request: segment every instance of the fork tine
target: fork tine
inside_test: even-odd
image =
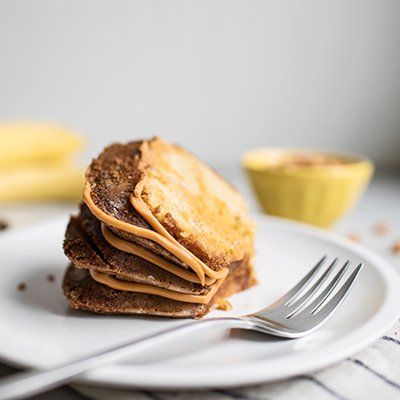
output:
[[[276,308],[281,306],[288,305],[296,298],[309,283],[318,273],[321,269],[327,257],[325,254],[308,273],[296,284],[287,292],[280,298],[273,303],[262,311],[272,310]]]
[[[356,279],[364,265],[363,263],[360,263],[350,276],[341,287],[333,297],[329,300],[327,304],[314,313],[310,319],[314,325],[319,325],[330,317],[336,309],[343,301],[348,294]],[[312,305],[309,306],[307,311],[311,310],[311,312],[317,309],[319,304],[315,300],[314,309],[311,308]],[[300,314],[302,315],[307,310],[305,310]],[[339,275],[342,271],[337,274]],[[339,278],[337,282],[341,279]],[[322,298],[322,293],[320,297]],[[342,274],[343,276],[344,270]]]
[[[347,260],[343,266],[317,298],[315,299],[303,310],[300,312],[307,314],[313,314],[323,303],[337,286],[350,264],[350,260]]]
[[[338,259],[339,258],[335,258],[328,268],[325,271],[314,285],[309,289],[297,300],[291,305],[285,309],[287,318],[291,318],[301,307],[307,303],[323,284],[328,278],[332,273],[337,263]],[[349,264],[348,260],[345,266]]]

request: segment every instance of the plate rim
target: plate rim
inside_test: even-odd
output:
[[[265,373],[266,367],[270,360],[258,360],[251,363],[251,371],[246,364],[246,374],[241,373],[239,367],[224,366],[224,374],[212,374],[213,370],[217,370],[222,367],[214,367],[207,370],[205,375],[197,370],[196,374],[198,383],[192,381],[187,368],[179,369],[179,385],[176,381],[177,370],[170,371],[152,366],[152,378],[143,373],[143,366],[124,365],[118,364],[102,367],[84,374],[75,383],[98,386],[139,388],[156,390],[160,389],[177,390],[231,388],[247,386],[285,379],[301,374],[309,373],[331,365],[359,351],[383,336],[396,322],[400,316],[400,296],[396,296],[396,292],[400,289],[400,275],[393,264],[363,244],[355,243],[335,232],[329,231],[299,222],[260,213],[252,213],[255,218],[284,230],[307,235],[333,243],[370,261],[374,268],[382,278],[385,285],[385,297],[380,307],[372,317],[351,333],[337,339],[330,346],[330,354],[323,354],[318,359],[319,353],[326,353],[320,348],[314,350],[308,360],[304,354],[279,357],[281,364],[288,356],[293,361],[285,366],[285,370],[279,369]],[[4,233],[3,238],[44,226],[60,223],[66,225],[66,218],[57,217]],[[0,361],[18,368],[27,368],[29,364],[21,363],[1,354],[0,348]],[[136,383],[123,377],[127,370],[129,374],[135,373]],[[371,329],[371,325],[375,328],[368,335],[362,336],[363,332]],[[296,356],[301,359],[301,368],[295,361]],[[359,338],[356,342],[352,342],[355,336]],[[157,376],[157,383],[154,382],[154,376]],[[203,378],[207,378],[206,385]],[[275,362],[279,367],[279,362]]]

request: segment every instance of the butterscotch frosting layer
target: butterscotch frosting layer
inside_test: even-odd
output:
[[[121,238],[113,233],[105,224],[102,224],[102,233],[107,242],[117,249],[135,255],[156,265],[161,268],[190,282],[201,283],[197,275],[185,269],[142,247],[134,243]],[[223,278],[226,274],[226,267],[216,274],[218,279]],[[206,276],[205,281],[205,285],[211,285],[217,280]]]
[[[154,286],[124,281],[116,278],[109,275],[90,270],[91,277],[96,281],[109,287],[116,290],[149,294],[187,303],[208,304],[223,282],[225,277],[219,280],[206,295],[193,295],[180,293],[164,289]]]

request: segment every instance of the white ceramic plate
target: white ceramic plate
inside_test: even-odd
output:
[[[261,309],[286,291],[324,254],[352,260],[356,263],[364,261],[366,265],[352,292],[329,323],[316,333],[298,340],[283,340],[271,338],[257,333],[213,331],[190,337],[184,341],[159,348],[130,360],[100,368],[85,375],[82,381],[105,385],[151,388],[220,388],[253,384],[301,374],[332,364],[364,347],[385,333],[400,315],[400,280],[393,267],[367,249],[328,232],[289,222],[258,215],[258,226],[256,263],[259,285],[232,298],[233,311],[228,314],[244,314]],[[0,290],[0,357],[5,361],[15,365],[46,368],[163,328],[185,322],[181,320],[127,316],[103,316],[69,310],[60,288],[63,273],[67,262],[61,250],[66,220],[55,220],[25,229],[3,234],[0,238],[1,269]],[[23,281],[28,286],[24,292],[18,291],[16,286]],[[56,282],[50,282],[45,278],[49,274],[56,275]],[[209,316],[229,315],[221,311],[214,311]]]

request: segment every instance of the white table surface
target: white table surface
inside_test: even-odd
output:
[[[393,243],[400,240],[400,175],[384,173],[377,174],[357,207],[346,215],[334,228],[337,232],[345,235],[350,234],[355,234],[370,247],[379,252],[400,269],[400,254],[396,255],[391,252],[390,245],[382,246],[383,238],[374,232],[374,226],[378,223],[386,223],[389,230],[384,239],[386,243]],[[15,229],[48,218],[56,217],[62,215],[68,215],[76,210],[76,205],[66,204],[4,205],[0,207],[0,219],[6,220],[10,225],[9,229]],[[221,174],[225,176],[240,189],[248,200],[252,210],[257,210],[257,205],[252,196],[243,176],[239,170],[233,169],[220,169]],[[81,400],[85,398],[66,386],[31,399],[48,400],[52,399],[65,400]],[[15,370],[10,367],[0,364],[0,376],[11,373]]]

